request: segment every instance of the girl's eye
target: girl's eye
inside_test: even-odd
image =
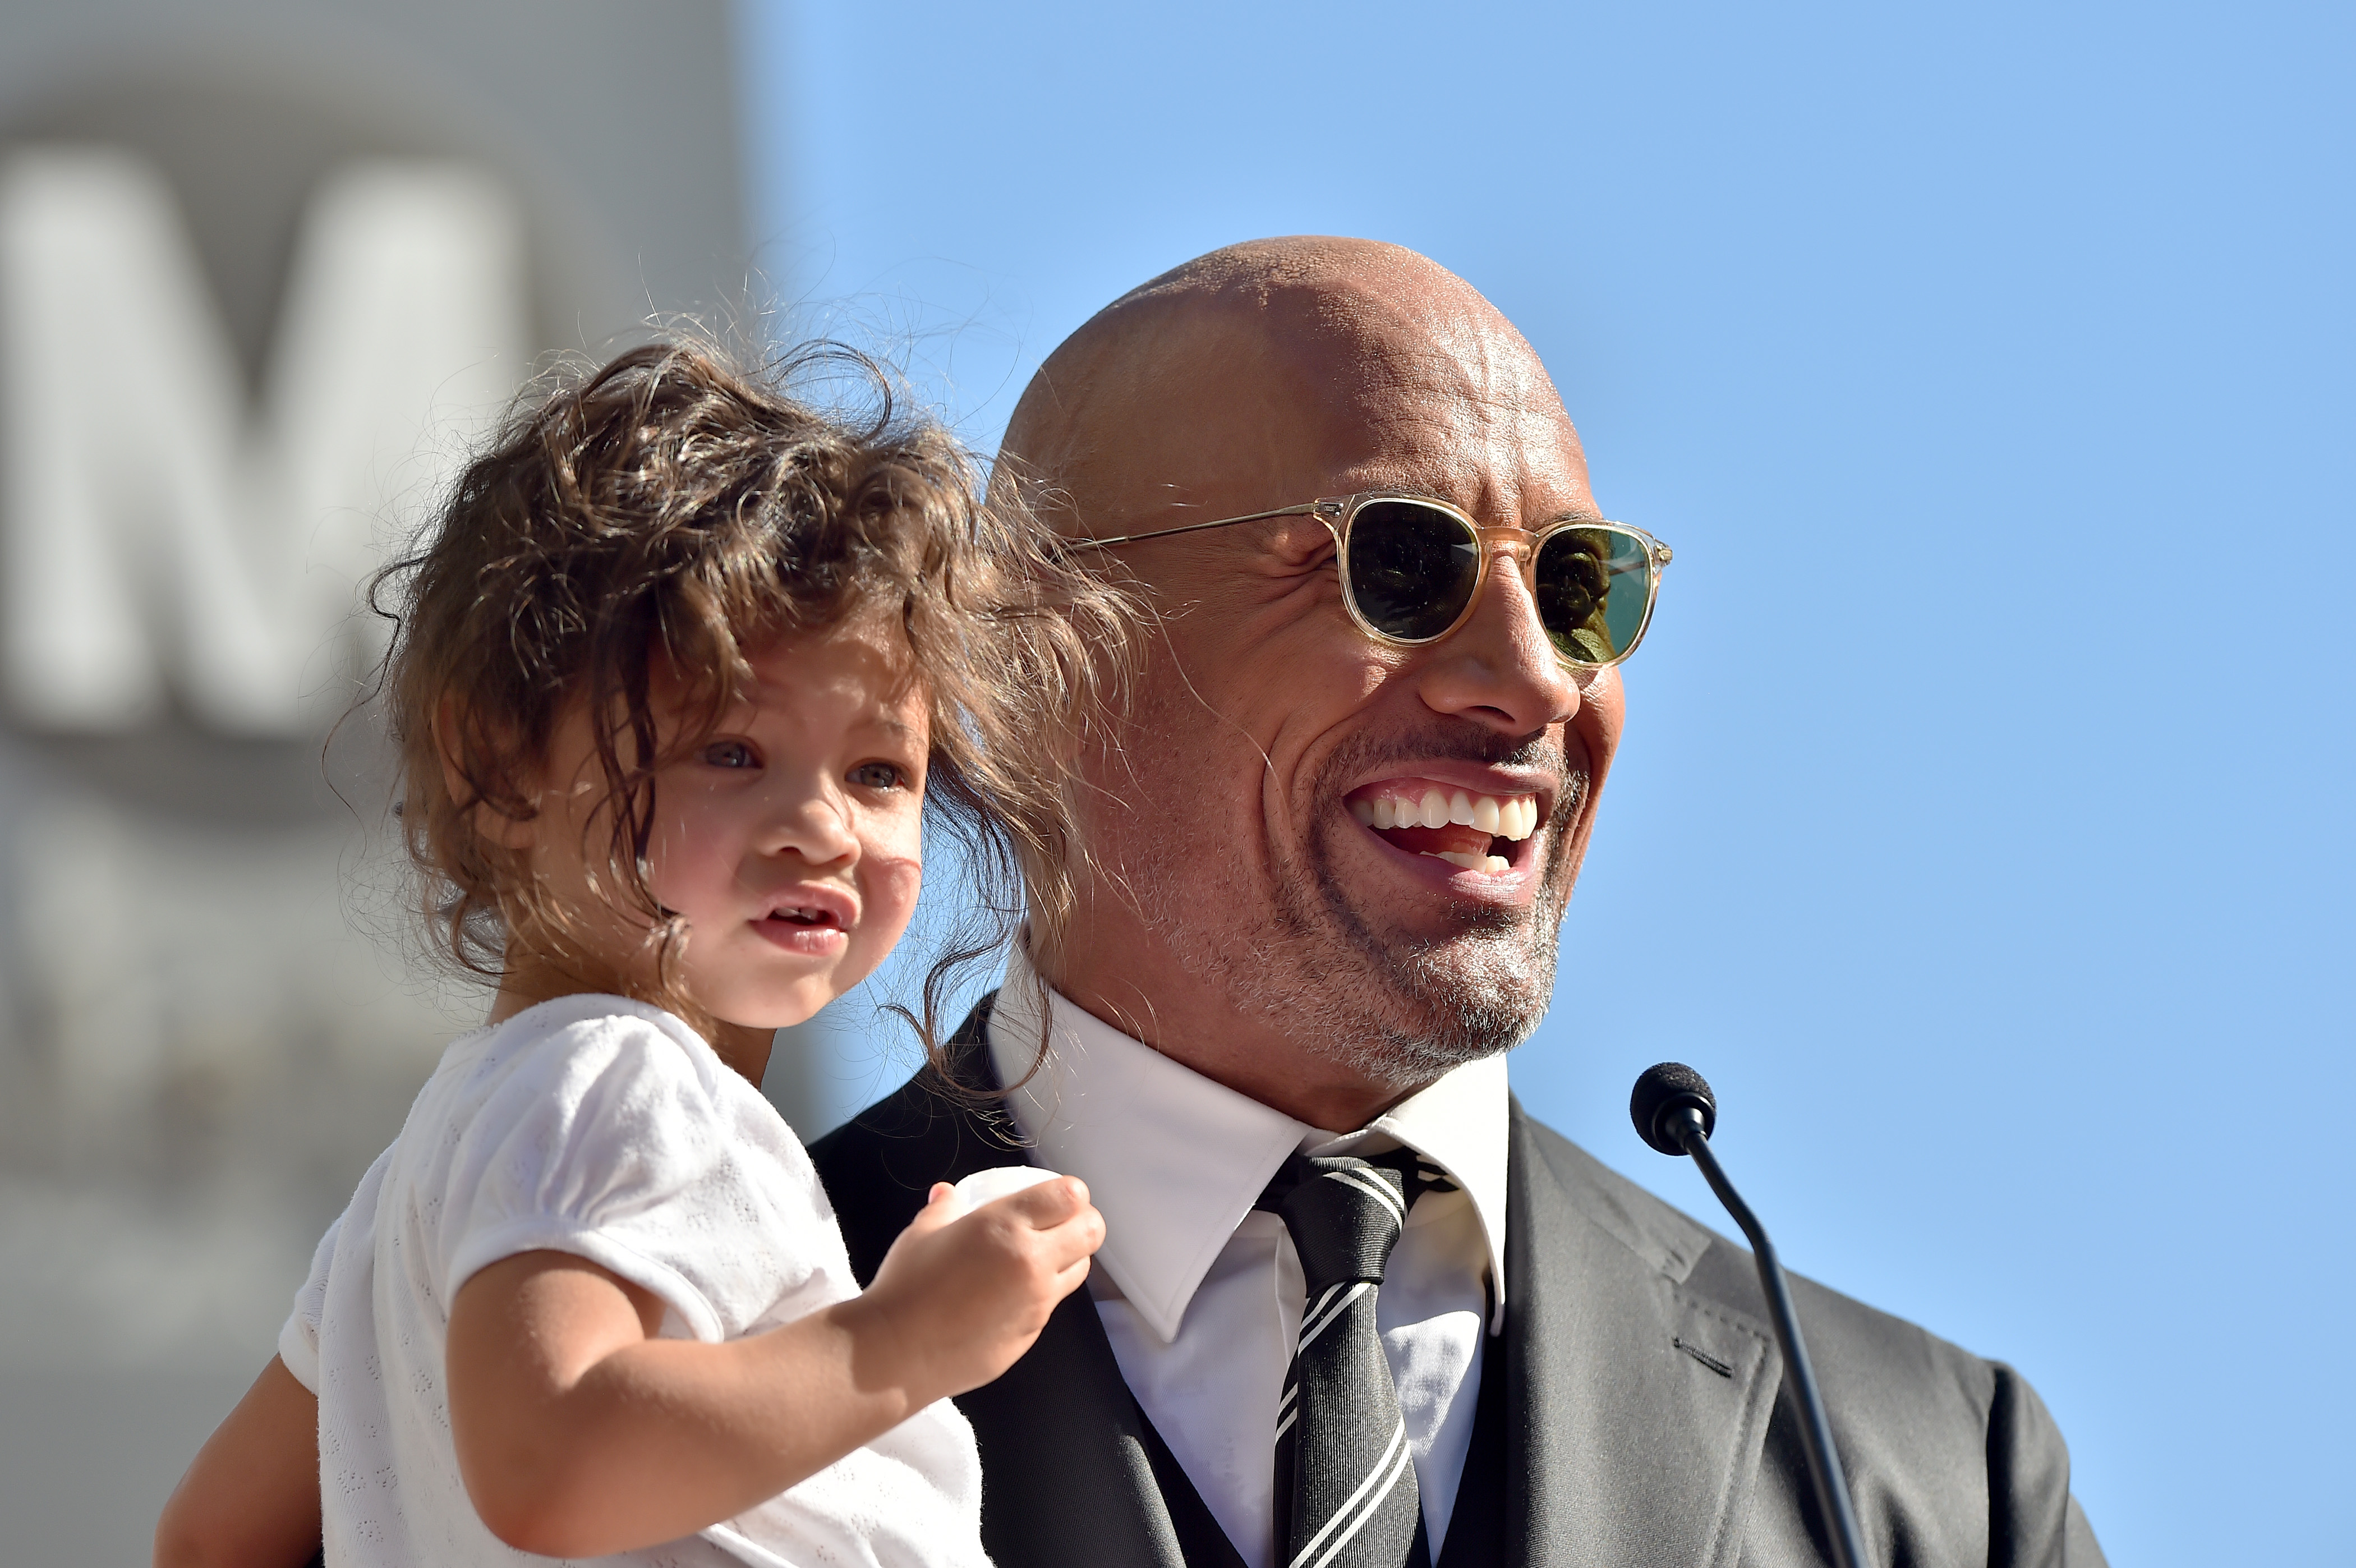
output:
[[[703,760],[710,765],[725,768],[751,768],[759,766],[758,758],[748,745],[741,741],[729,740],[712,743],[703,750]]]
[[[898,767],[887,763],[873,762],[859,766],[851,771],[848,780],[862,787],[882,790],[901,788],[906,784],[906,777]]]

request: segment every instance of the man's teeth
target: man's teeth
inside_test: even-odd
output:
[[[1397,800],[1387,796],[1350,801],[1351,813],[1362,824],[1379,830],[1413,827],[1437,828],[1453,823],[1471,826],[1479,832],[1517,842],[1532,835],[1537,824],[1537,805],[1534,796],[1497,797],[1473,796],[1461,789],[1449,795],[1431,788],[1419,800]]]
[[[1441,859],[1466,870],[1480,870],[1491,875],[1503,875],[1511,870],[1510,863],[1505,857],[1461,853],[1425,851],[1424,854]]]

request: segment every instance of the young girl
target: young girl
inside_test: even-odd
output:
[[[1054,1178],[969,1212],[941,1186],[862,1294],[803,1147],[758,1091],[774,1029],[803,1021],[875,969],[905,929],[917,895],[923,814],[965,832],[977,863],[1028,871],[1034,946],[1064,918],[1058,769],[1098,646],[1119,625],[1102,592],[1063,572],[1034,525],[979,501],[970,462],[937,427],[908,422],[834,423],[698,346],[641,349],[516,416],[466,474],[423,553],[401,567],[407,596],[384,686],[404,774],[402,823],[441,943],[498,981],[487,1026],[456,1041],[323,1242],[272,1364],[198,1457],[158,1529],[159,1563],[302,1563],[324,1542],[327,1564],[509,1563],[530,1554],[663,1563],[983,1564],[973,1437],[948,1397],[993,1379],[1027,1348],[1103,1237],[1081,1183]],[[928,1045],[942,975],[926,992]]]

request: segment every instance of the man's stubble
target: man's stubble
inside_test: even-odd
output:
[[[1252,858],[1205,854],[1201,839],[1189,832],[1138,834],[1122,857],[1130,896],[1190,976],[1222,993],[1234,1013],[1370,1081],[1411,1093],[1457,1066],[1508,1050],[1528,1036],[1547,1010],[1553,989],[1559,932],[1573,875],[1569,855],[1587,792],[1586,776],[1562,770],[1562,750],[1549,736],[1521,743],[1468,744],[1461,735],[1442,744],[1344,746],[1321,766],[1306,798],[1335,808],[1318,811],[1301,851],[1289,856],[1270,843],[1265,870]],[[1485,763],[1552,766],[1565,782],[1549,821],[1537,895],[1528,907],[1511,910],[1470,901],[1451,906],[1449,934],[1436,938],[1402,930],[1350,891],[1336,863],[1343,834],[1365,831],[1338,807],[1345,783],[1392,757],[1427,761],[1451,757]]]

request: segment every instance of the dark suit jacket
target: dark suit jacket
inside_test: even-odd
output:
[[[1656,1199],[1526,1115],[1516,1102],[1511,1110],[1505,1330],[1487,1359],[1504,1371],[1502,1527],[1481,1554],[1501,1563],[1768,1568],[1829,1563],[1789,1401],[1778,1399],[1783,1369],[1749,1253]],[[2040,1400],[2019,1375],[1802,1278],[1792,1283],[1875,1568],[1962,1564],[2083,1568],[2104,1560],[2070,1489],[2067,1451]],[[1130,1395],[1086,1290],[1063,1302],[1033,1348],[1002,1378],[958,1400],[976,1430],[985,1470],[983,1540],[1003,1568],[1205,1568],[1199,1545],[1191,1564],[1180,1539],[1200,1540],[1201,1503],[1156,1484],[1156,1439]],[[812,1149],[863,1283],[936,1181],[1024,1158],[1003,1117],[950,1097],[931,1069]],[[995,1090],[978,1030],[987,1002],[958,1034],[951,1070],[977,1090]],[[1448,1549],[1463,1530],[1470,1498],[1460,1502]]]

